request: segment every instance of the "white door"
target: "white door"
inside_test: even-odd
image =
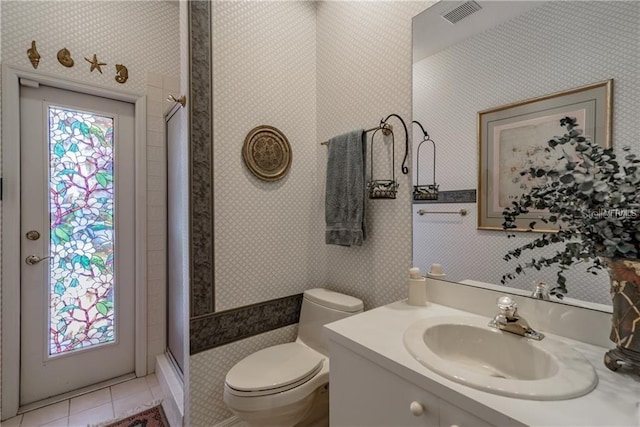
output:
[[[33,88],[22,85],[20,94],[21,222],[21,340],[20,405],[26,404],[123,375],[134,372],[134,244],[134,108],[132,104],[44,86]]]

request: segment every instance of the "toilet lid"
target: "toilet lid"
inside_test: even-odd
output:
[[[294,383],[300,383],[316,374],[322,367],[323,356],[301,344],[294,342],[273,346],[256,352],[243,359],[231,368],[226,377],[226,384],[233,389],[240,391],[254,392],[278,389],[289,386]]]

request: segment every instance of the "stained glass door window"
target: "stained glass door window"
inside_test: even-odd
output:
[[[49,262],[49,355],[53,356],[115,341],[114,272],[114,167],[113,146],[114,118],[60,107],[48,106],[50,247]]]

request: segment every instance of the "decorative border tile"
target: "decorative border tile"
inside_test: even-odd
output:
[[[438,200],[413,200],[413,204],[422,204],[445,203],[476,203],[476,189],[471,189],[469,190],[463,190],[441,191],[438,194]]]
[[[232,309],[200,317],[190,319],[190,351],[191,355],[265,332],[273,330],[299,322],[303,293]]]
[[[191,317],[206,315],[215,312],[213,236],[213,159],[212,135],[211,32],[211,5],[209,1],[190,1],[189,6],[190,80],[190,112],[191,154],[190,165],[191,175],[190,190],[191,222],[191,268],[190,313]]]

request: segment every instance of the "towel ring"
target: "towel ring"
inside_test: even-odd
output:
[[[385,127],[383,126],[384,122],[381,122],[381,126],[379,129],[375,130],[371,138],[371,165],[370,180],[367,184],[368,191],[370,199],[395,199],[396,197],[397,189],[399,185],[395,179],[395,141],[393,132],[388,133],[386,134],[391,136],[392,148],[392,180],[375,180],[373,177],[373,143],[374,143],[376,135],[381,129],[385,135]]]
[[[438,200],[438,191],[439,187],[436,182],[436,148],[435,141],[432,140],[428,133],[418,121],[411,121],[419,126],[423,133],[423,140],[418,145],[416,152],[416,185],[413,186],[413,200]],[[433,184],[420,185],[419,174],[420,155],[419,157],[421,145],[426,142],[431,142],[433,146]]]

